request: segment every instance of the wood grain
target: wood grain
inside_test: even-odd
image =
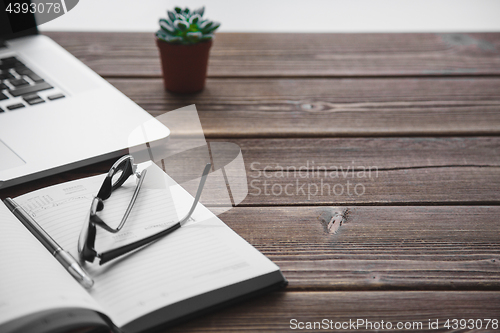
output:
[[[401,331],[396,328],[397,322],[409,322],[410,328],[414,323],[423,322],[420,329],[416,326],[408,331],[429,331],[429,319],[434,323],[437,319],[439,329],[431,331],[440,332],[460,331],[444,328],[445,320],[454,318],[461,319],[498,318],[498,309],[500,305],[500,292],[494,292],[310,292],[288,292],[284,291],[271,294],[189,322],[174,328],[167,332],[250,332],[261,331],[272,332],[291,331],[290,320],[295,319],[300,322],[329,320],[336,322],[354,321],[361,319],[372,322],[390,322],[393,326],[392,330],[371,328],[366,330],[366,326],[360,326],[358,331],[367,331],[388,332]],[[487,330],[468,330],[468,332],[476,332],[493,331],[491,324]],[[352,328],[345,331],[356,331]],[[313,330],[299,330],[309,332]]]
[[[498,218],[500,211],[499,206],[389,207],[326,206],[322,207],[236,207],[220,216],[231,228],[280,266],[289,282],[289,290],[437,290],[500,290],[500,284],[500,222]],[[334,217],[341,217],[330,224]]]
[[[363,176],[358,179],[357,172],[351,180],[351,174],[345,177],[341,176],[333,178],[325,173],[297,173],[281,175],[277,173],[270,178],[266,178],[258,172],[249,172],[249,194],[241,205],[298,205],[313,204],[317,205],[348,204],[422,205],[463,204],[500,204],[500,198],[498,190],[500,186],[499,168],[450,167],[448,168],[434,168],[399,170],[380,170],[372,173],[362,172]]]
[[[331,205],[346,204],[365,205],[369,204],[400,205],[471,204],[499,204],[500,196],[497,190],[500,186],[500,159],[498,138],[455,138],[451,139],[421,138],[373,138],[369,139],[294,139],[230,140],[241,147],[247,170],[248,195],[241,205]]]
[[[269,77],[306,76],[327,77],[342,76],[346,77],[367,76],[437,76],[500,75],[500,33],[410,34],[318,34],[254,33],[217,33],[209,64],[209,77]],[[153,32],[146,33],[45,32],[52,38],[102,76],[160,77],[161,73]]]
[[[205,90],[199,94],[181,95],[165,92],[161,79],[108,79],[114,86],[154,116],[188,105],[196,104],[206,137],[327,137],[362,136],[410,136],[489,135],[500,135],[500,79],[492,78],[457,79],[397,79],[393,78],[381,79],[232,79],[209,79]]]
[[[227,141],[233,142],[241,148],[249,171],[264,170],[278,170],[278,166],[284,167],[291,166],[299,167],[308,165],[308,168],[333,165],[346,168],[353,165],[376,166],[380,169],[402,169],[434,167],[500,167],[500,137],[455,137],[445,138],[427,137],[415,138],[411,137],[385,138],[371,138],[333,138],[281,139],[228,139]],[[223,142],[227,140],[219,139],[210,142]]]

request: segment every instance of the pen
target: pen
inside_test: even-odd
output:
[[[59,246],[38,224],[25,210],[10,198],[6,198],[4,201],[5,204],[11,211],[24,225],[47,249],[64,267],[80,284],[86,288],[91,288],[93,284],[93,280],[92,279],[73,256]]]

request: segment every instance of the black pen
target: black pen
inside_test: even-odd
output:
[[[4,201],[5,204],[10,210],[23,224],[47,249],[65,268],[80,284],[86,288],[91,288],[93,285],[93,280],[73,256],[59,246],[38,224],[25,210],[10,198],[6,198]]]

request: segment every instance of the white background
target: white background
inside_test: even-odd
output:
[[[158,18],[166,16],[166,9],[171,9],[177,5],[183,7],[187,6],[193,9],[206,5],[205,17],[223,23],[218,31],[233,32],[459,32],[500,31],[500,0],[337,0],[256,0],[238,1],[223,0],[187,1],[153,0],[80,0],[75,8],[63,16],[40,26],[40,30],[93,31],[154,31],[158,29]]]

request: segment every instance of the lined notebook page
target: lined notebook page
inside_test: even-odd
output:
[[[90,294],[104,307],[106,313],[117,325],[121,326],[154,310],[203,293],[278,270],[279,268],[235,233],[207,209],[199,203],[190,221],[186,225],[162,239],[136,252],[101,266],[96,263],[85,266],[96,281]],[[160,169],[154,165],[149,168],[145,183],[125,227],[115,236],[98,229],[96,244],[97,251],[115,247],[157,232],[176,222],[187,213],[194,198],[179,186]],[[15,198],[62,247],[76,255],[76,244],[83,223],[87,220],[92,196],[96,194],[104,177],[99,176],[58,185]],[[101,218],[111,224],[118,224],[129,201],[135,185],[133,179],[112,194],[111,198],[107,200]]]
[[[0,325],[16,318],[40,311],[45,310],[69,307],[86,308],[98,311],[102,311],[101,307],[94,300],[47,250],[10,211],[4,204],[0,201],[0,265],[1,269],[0,280]]]

